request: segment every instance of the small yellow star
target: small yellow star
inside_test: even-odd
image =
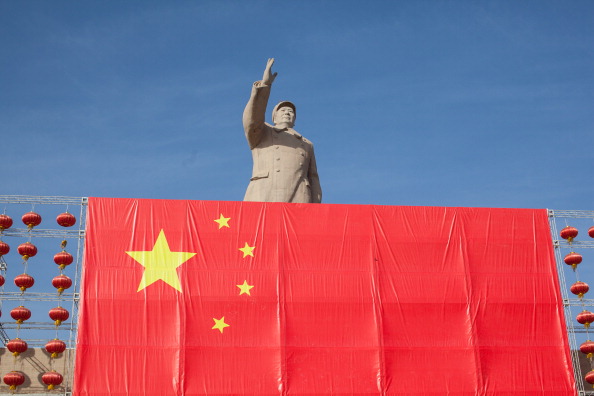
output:
[[[247,284],[247,280],[244,280],[244,283],[241,285],[235,285],[241,290],[239,294],[240,295],[244,294],[250,295],[250,288],[251,290],[254,286],[253,285],[249,285]]]
[[[225,323],[224,320],[224,316],[220,319],[213,318],[215,324],[212,328],[212,329],[219,329],[222,334],[225,327],[229,327],[230,325]]]
[[[228,223],[228,222],[230,219],[231,218],[226,218],[222,215],[224,214],[220,214],[220,218],[219,219],[215,219],[214,221],[219,224],[219,229],[221,229],[223,227],[231,228],[230,227]]]
[[[254,247],[250,247],[246,241],[244,248],[239,248],[239,250],[243,252],[243,258],[244,258],[249,255],[250,256],[254,257],[253,250],[256,248]]]
[[[151,251],[127,251],[126,253],[145,268],[144,272],[137,291],[140,291],[157,281],[161,280],[181,293],[181,286],[177,272],[177,268],[196,254],[192,252],[171,252],[163,230],[161,230]]]

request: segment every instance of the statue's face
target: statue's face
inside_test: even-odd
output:
[[[293,109],[291,107],[287,106],[283,106],[276,111],[274,120],[275,124],[285,124],[291,127],[294,125],[295,119],[295,113]]]

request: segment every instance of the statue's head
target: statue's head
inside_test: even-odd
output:
[[[274,107],[272,114],[272,118],[273,122],[276,126],[292,128],[295,124],[296,114],[296,110],[295,106],[292,102],[286,101],[282,101]]]

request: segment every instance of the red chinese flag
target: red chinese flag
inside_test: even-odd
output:
[[[75,395],[443,395],[572,395],[576,393],[546,210],[289,204],[275,203],[111,199],[91,198],[89,204],[74,384]]]

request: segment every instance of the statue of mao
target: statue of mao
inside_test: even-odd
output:
[[[268,61],[261,81],[257,81],[253,84],[250,98],[243,113],[243,125],[245,133],[253,158],[253,168],[252,175],[243,201],[276,202],[305,203],[321,203],[322,194],[316,164],[313,143],[293,129],[296,117],[296,109],[294,104],[288,101],[283,101],[276,105],[272,112],[273,126],[265,122],[265,114],[272,84],[278,73],[272,74],[271,69],[275,59],[271,58]]]

